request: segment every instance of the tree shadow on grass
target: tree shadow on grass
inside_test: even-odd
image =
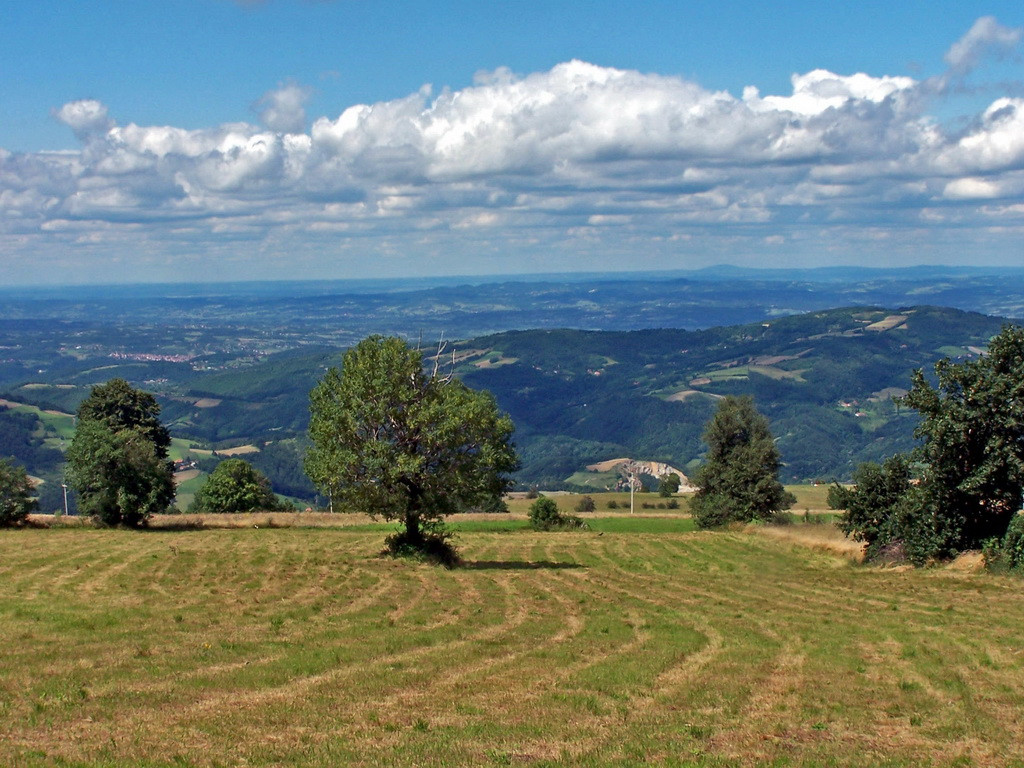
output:
[[[458,567],[468,570],[541,570],[584,569],[585,565],[573,563],[550,561],[465,561]]]

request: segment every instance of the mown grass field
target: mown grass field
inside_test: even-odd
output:
[[[457,537],[467,565],[454,571],[377,557],[382,531],[336,528],[109,531],[82,529],[0,531],[0,766],[683,765],[1024,765],[1024,584],[1018,579],[944,569],[906,571],[865,568],[847,559],[759,533],[667,531],[663,518],[598,518],[621,526],[587,533],[540,534],[522,530],[464,530]]]

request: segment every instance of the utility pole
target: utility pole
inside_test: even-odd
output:
[[[631,515],[634,514],[634,502],[635,480],[635,475],[633,471],[634,470],[630,470],[630,511]]]
[[[64,511],[65,518],[68,516],[68,487],[66,483],[61,483],[63,491]]]

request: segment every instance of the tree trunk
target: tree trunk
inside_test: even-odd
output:
[[[418,548],[422,546],[424,542],[423,535],[420,525],[420,519],[418,514],[410,512],[405,515],[406,539],[407,543],[413,547]]]

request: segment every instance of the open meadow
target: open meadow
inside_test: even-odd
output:
[[[123,531],[64,528],[0,531],[0,766],[670,765],[1024,765],[1024,581],[946,568],[919,571],[867,568],[840,554],[795,543],[800,528],[822,532],[831,526],[791,525],[792,537],[753,531],[694,533],[687,519],[598,517],[587,533],[533,533],[506,522],[467,521],[457,538],[466,565],[452,570],[377,557],[384,536],[382,527],[240,527],[232,529]]]

